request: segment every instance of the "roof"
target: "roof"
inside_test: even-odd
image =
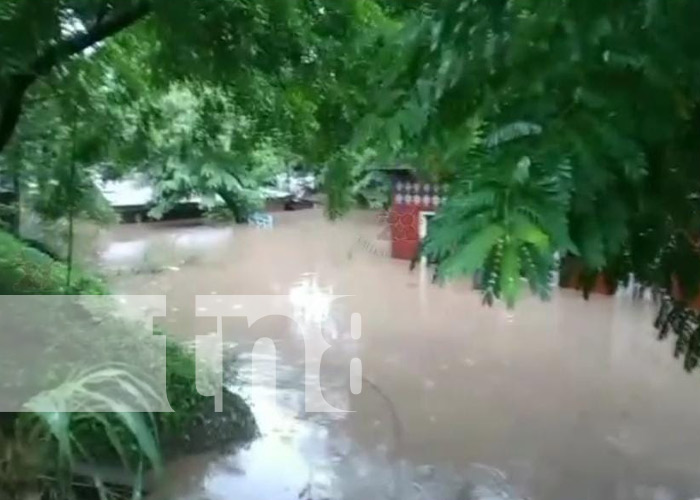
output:
[[[101,182],[97,184],[103,195],[112,207],[118,208],[132,206],[144,206],[152,204],[155,197],[153,187],[139,178],[127,178],[122,180]]]

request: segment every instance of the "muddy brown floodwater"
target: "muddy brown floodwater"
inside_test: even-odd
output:
[[[287,295],[297,322],[277,316],[264,318],[249,326],[234,319],[222,323],[226,339],[235,341],[238,374],[234,385],[252,402],[263,436],[244,451],[188,457],[171,465],[162,488],[153,498],[262,500],[509,499],[689,500],[700,496],[700,377],[687,374],[673,357],[671,342],[657,342],[652,324],[654,305],[622,295],[614,298],[595,296],[587,302],[569,291],[558,291],[548,304],[526,296],[512,313],[500,307],[486,308],[468,284],[432,285],[426,269],[409,272],[407,263],[390,259],[382,221],[374,213],[358,212],[337,223],[328,222],[318,210],[275,214],[274,229],[177,222],[118,226],[98,239],[100,264],[109,269],[123,269],[112,279],[115,289],[129,294],[167,294],[168,315],[160,321],[184,343],[216,330],[216,319],[197,309],[195,295]],[[304,343],[313,327],[321,327],[331,348],[323,360],[320,378],[326,400],[349,413],[306,413],[303,394],[309,380],[304,371]],[[350,387],[350,361],[359,357],[364,375],[361,394],[354,395]],[[355,340],[348,331],[352,312],[361,313],[361,337]],[[329,295],[348,296],[331,302]]]

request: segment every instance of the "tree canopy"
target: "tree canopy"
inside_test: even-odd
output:
[[[198,0],[176,4],[159,1],[65,1],[39,7],[33,2],[16,0],[3,4],[0,16],[0,48],[4,62],[0,70],[0,147],[12,172],[21,172],[25,183],[36,183],[35,172],[26,165],[54,165],[74,153],[81,164],[111,177],[135,170],[147,173],[156,183],[160,197],[159,212],[181,196],[194,195],[222,198],[239,217],[253,200],[260,181],[292,162],[320,165],[349,139],[366,102],[364,91],[378,35],[392,22],[381,5],[371,0],[346,0],[329,5],[316,1],[249,2],[236,0],[216,2]],[[51,137],[48,121],[62,131]],[[70,131],[72,124],[80,130],[74,135]],[[73,146],[68,135],[78,142]]]
[[[338,99],[344,88],[335,80],[357,62],[359,49],[368,31],[386,20],[380,7],[370,0],[346,0],[329,4],[312,0],[252,1],[226,0],[222,1],[198,0],[177,3],[155,0],[110,2],[106,0],[66,0],[40,6],[30,0],[11,0],[3,3],[0,12],[0,58],[3,62],[0,72],[0,148],[4,147],[13,133],[28,91],[39,79],[71,67],[68,63],[88,59],[130,84],[132,92],[168,87],[174,82],[198,82],[227,87],[232,97],[260,121],[267,120],[268,128],[278,128],[284,120],[296,120],[301,135],[316,132],[303,115],[315,112],[324,101],[342,107],[348,96]]]
[[[0,151],[16,132],[19,146],[42,135],[31,130],[40,113],[53,113],[56,124],[71,124],[71,115],[85,116],[77,152],[90,164],[115,172],[137,167],[158,179],[164,198],[190,193],[245,194],[286,162],[307,162],[325,168],[331,215],[343,212],[355,194],[376,180],[375,165],[411,164],[425,176],[450,184],[449,201],[435,219],[424,250],[438,261],[444,278],[479,273],[487,301],[503,299],[511,306],[519,295],[523,277],[535,292],[546,298],[559,257],[576,257],[589,273],[604,273],[616,279],[632,273],[643,283],[671,291],[678,284],[684,297],[695,297],[700,279],[698,254],[698,165],[700,40],[690,22],[700,11],[693,0],[602,1],[460,0],[409,2],[382,0],[345,0],[329,3],[316,0],[189,0],[175,3],[158,0],[63,0],[46,5],[27,0],[9,0],[0,7]],[[84,105],[47,105],[59,99]],[[16,126],[21,115],[28,125]]]

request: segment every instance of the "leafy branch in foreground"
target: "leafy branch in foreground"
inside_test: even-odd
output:
[[[7,145],[13,134],[22,113],[25,96],[30,87],[41,77],[46,75],[73,56],[129,27],[152,12],[152,2],[145,0],[123,2],[119,8],[101,2],[83,3],[82,9],[67,2],[58,2],[52,9],[32,9],[27,1],[12,0],[3,4],[0,19],[0,49],[3,59],[10,62],[0,72],[0,89],[4,95],[0,101],[0,153]],[[74,30],[66,36],[60,36],[66,32],[65,26],[66,20],[71,18],[71,12],[75,23],[83,24],[87,28]],[[90,8],[103,8],[92,22],[81,23],[80,14],[91,16]],[[34,29],[30,33],[21,28],[31,19]]]
[[[586,273],[607,275],[615,281],[632,273],[645,285],[668,289],[673,278],[683,280],[687,293],[697,290],[700,276],[695,270],[700,254],[677,238],[683,233],[695,241],[700,231],[700,183],[697,178],[700,95],[696,83],[700,75],[694,58],[699,37],[686,20],[700,14],[700,4],[691,0],[651,2],[565,2],[452,0],[438,5],[425,2],[421,15],[409,16],[403,31],[388,41],[382,67],[377,72],[378,92],[376,106],[365,119],[364,147],[372,147],[398,162],[409,162],[424,176],[452,184],[451,199],[436,217],[425,248],[435,259],[442,260],[441,271],[446,278],[483,270],[482,284],[487,300],[500,296],[511,306],[518,294],[521,275],[540,294],[546,296],[554,254],[578,256]]]
[[[432,221],[423,252],[433,261],[439,263],[438,272],[444,279],[479,274],[480,288],[485,292],[485,301],[491,304],[494,298],[503,298],[511,308],[514,304],[521,289],[521,276],[525,277],[533,291],[544,298],[549,296],[555,262],[554,253],[558,251],[575,251],[574,246],[568,237],[565,213],[570,202],[571,166],[566,163],[555,165],[548,164],[546,159],[534,159],[527,155],[527,141],[533,139],[527,129],[516,132],[512,127],[499,130],[483,140],[473,139],[474,148],[466,155],[466,163],[453,182],[448,200]]]

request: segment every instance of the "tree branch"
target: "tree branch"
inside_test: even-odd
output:
[[[22,112],[22,105],[24,97],[27,91],[38,78],[45,75],[61,62],[110,37],[134,24],[149,15],[152,11],[152,5],[150,0],[140,0],[130,8],[104,18],[102,22],[83,32],[78,33],[66,39],[57,42],[51,45],[38,55],[25,72],[8,76],[7,90],[0,106],[0,152],[2,152],[13,135]]]

